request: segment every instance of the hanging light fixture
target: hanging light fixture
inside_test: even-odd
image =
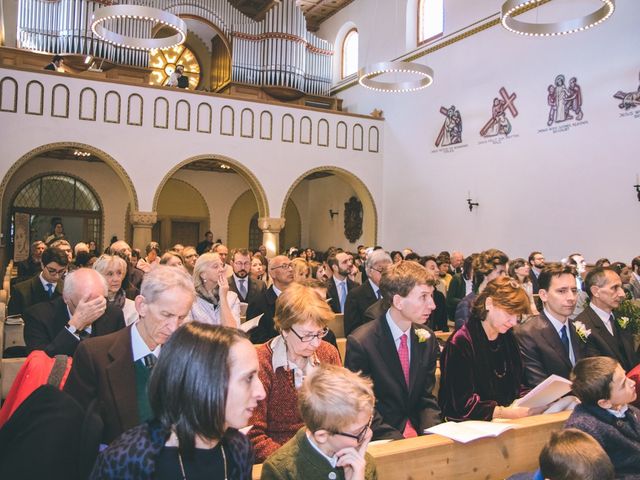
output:
[[[552,36],[569,34],[581,31],[586,30],[599,24],[608,19],[613,13],[615,9],[615,0],[600,0],[603,4],[600,8],[585,16],[559,22],[545,23],[534,23],[517,20],[513,17],[530,9],[539,8],[540,0],[508,0],[502,5],[501,14],[501,22],[504,28],[514,33],[529,36]]]
[[[110,44],[127,48],[140,50],[167,49],[182,44],[186,40],[187,25],[182,19],[166,11],[151,7],[135,5],[120,4],[103,7],[96,10],[93,15],[91,29],[97,37]],[[145,38],[116,32],[106,28],[104,23],[113,20],[125,20],[128,19],[148,21],[174,30],[176,34],[162,38]]]
[[[361,68],[358,72],[358,80],[361,85],[375,91],[396,93],[416,91],[428,87],[433,82],[434,74],[433,70],[429,67],[424,65],[408,62],[400,61],[392,62],[381,62]],[[420,77],[412,80],[396,82],[373,80],[375,76],[391,73],[414,74]]]

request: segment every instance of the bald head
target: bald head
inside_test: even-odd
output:
[[[275,285],[279,290],[283,290],[293,282],[294,276],[291,260],[287,256],[279,255],[270,260],[269,265],[269,273]]]
[[[124,254],[128,259],[131,255],[131,247],[124,241],[120,240],[115,242],[111,245],[109,250],[111,255],[118,254]]]

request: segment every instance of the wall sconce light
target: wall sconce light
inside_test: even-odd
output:
[[[329,211],[330,217],[333,221],[333,217],[338,215],[339,213],[339,211],[335,211],[331,209]]]
[[[469,211],[472,212],[474,207],[479,207],[479,203],[477,202],[473,202],[470,196],[470,192],[468,192],[468,196],[467,200]]]

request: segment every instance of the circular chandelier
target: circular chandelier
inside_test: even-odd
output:
[[[358,80],[361,85],[372,90],[383,92],[399,93],[419,90],[427,87],[432,84],[434,77],[434,71],[429,67],[424,65],[408,62],[398,61],[392,62],[381,62],[359,69],[358,74]],[[380,81],[373,80],[373,77],[389,73],[405,73],[414,74],[421,77],[413,80],[396,82]]]
[[[514,33],[529,36],[552,36],[569,34],[588,29],[597,25],[606,20],[613,14],[615,7],[615,0],[600,0],[603,4],[600,8],[585,16],[559,22],[547,23],[535,23],[520,21],[512,17],[532,8],[538,8],[540,0],[508,0],[502,5],[501,14],[501,22],[504,28]]]
[[[186,40],[187,25],[182,19],[166,11],[151,7],[134,5],[113,5],[100,8],[94,12],[91,27],[94,34],[105,42],[118,46],[132,49],[143,50],[164,49],[173,47],[182,44]],[[104,23],[111,20],[125,20],[128,19],[150,21],[174,30],[176,34],[162,38],[144,38],[115,32],[106,28]]]

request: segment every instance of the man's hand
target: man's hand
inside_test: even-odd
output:
[[[101,296],[91,299],[87,296],[82,298],[76,307],[74,312],[68,324],[79,330],[83,330],[104,314],[107,304],[106,298]]]

